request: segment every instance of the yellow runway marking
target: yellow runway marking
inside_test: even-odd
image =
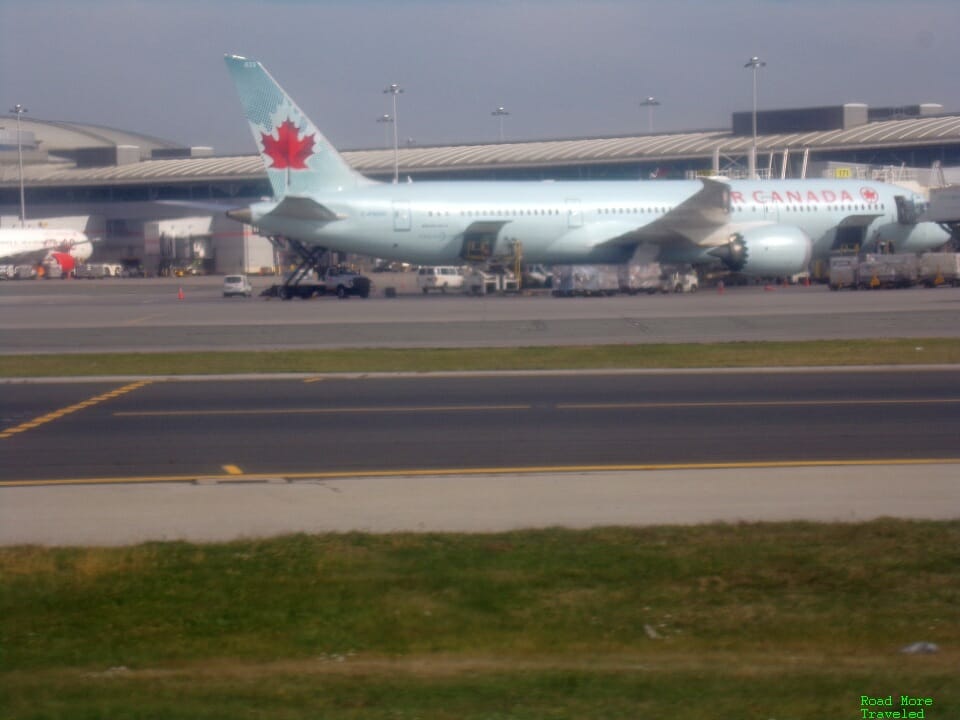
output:
[[[157,314],[154,314],[131,319],[120,324],[124,326],[129,326],[142,325],[158,318],[162,318],[164,316]]]
[[[0,432],[0,439],[5,439],[61,418],[69,414],[88,408],[92,406],[121,396],[150,384],[154,381],[145,380],[132,383],[111,391],[77,403],[68,407],[56,410],[14,427],[9,428]]]
[[[281,472],[215,476],[204,474],[164,475],[103,478],[82,478],[0,481],[0,487],[56,486],[64,485],[179,483],[190,483],[198,481],[235,481],[239,478],[252,482],[282,479],[287,481],[347,479],[353,478],[463,476],[565,473],[672,471],[746,469],[764,469],[947,465],[960,465],[960,457],[950,458],[933,458],[825,460],[801,460],[744,462],[577,465],[419,469],[388,469],[363,471]]]

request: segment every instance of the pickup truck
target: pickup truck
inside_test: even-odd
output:
[[[324,285],[327,292],[335,292],[339,298],[344,298],[350,295],[355,295],[365,298],[369,296],[372,284],[370,279],[351,270],[343,267],[334,266],[328,268],[322,279]]]

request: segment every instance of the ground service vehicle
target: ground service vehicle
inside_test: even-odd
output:
[[[464,285],[464,277],[460,268],[455,266],[425,266],[418,269],[417,284],[424,294],[428,294],[432,289],[444,293],[450,290],[462,290]]]
[[[263,291],[260,295],[268,297],[279,297],[285,301],[295,298],[308,299],[312,297],[333,293],[342,299],[354,295],[364,298],[368,297],[372,288],[372,283],[369,278],[345,267],[337,266],[328,267],[318,279],[309,267],[304,266],[295,271],[283,284],[273,285]]]
[[[242,296],[249,297],[252,295],[252,286],[246,275],[228,275],[224,277],[223,294],[224,297]]]
[[[664,293],[695,293],[699,288],[699,283],[698,276],[693,272],[679,272],[665,273],[661,279],[660,290]]]
[[[352,295],[356,295],[366,299],[369,295],[372,285],[370,279],[350,269],[340,266],[333,266],[328,268],[323,277],[323,283],[327,292],[335,292],[340,299]]]

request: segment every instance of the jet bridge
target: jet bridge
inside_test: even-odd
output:
[[[954,247],[960,247],[960,186],[953,185],[947,187],[932,189],[930,195],[930,203],[919,220],[938,223],[951,234]]]

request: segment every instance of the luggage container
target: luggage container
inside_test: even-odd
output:
[[[911,287],[917,284],[919,277],[919,263],[916,255],[908,254],[867,254],[859,264],[858,275],[858,283],[860,288],[886,288]]]
[[[620,284],[617,265],[561,265],[553,267],[553,295],[562,297],[616,295],[620,289]]]
[[[920,281],[927,287],[936,287],[944,285],[960,286],[960,253],[925,253],[920,256],[919,267]]]
[[[829,288],[834,291],[843,288],[858,289],[858,277],[859,257],[850,255],[830,257],[830,262],[828,280]]]

